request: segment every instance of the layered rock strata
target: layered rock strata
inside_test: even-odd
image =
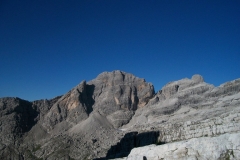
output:
[[[112,72],[104,72],[95,79],[88,82],[83,81],[78,85],[65,94],[49,100],[39,100],[31,102],[17,98],[0,98],[0,159],[14,159],[18,160],[27,159],[42,159],[47,160],[60,159],[64,160],[77,159],[101,159],[118,158],[126,155],[132,151],[128,158],[136,159],[135,152],[141,151],[141,155],[148,159],[152,157],[143,151],[150,152],[148,147],[139,150],[132,148],[152,144],[160,144],[169,154],[172,153],[170,145],[182,147],[187,146],[191,146],[190,142],[196,144],[200,140],[199,145],[207,145],[207,141],[215,143],[218,136],[227,149],[221,151],[213,149],[212,151],[216,156],[221,158],[229,155],[230,160],[239,156],[238,152],[234,153],[234,148],[228,145],[227,136],[236,138],[240,130],[240,79],[235,80],[223,84],[218,87],[206,83],[201,75],[195,75],[190,79],[187,78],[169,83],[156,93],[152,84],[131,74],[120,71],[114,71]],[[165,159],[173,159],[179,154],[184,156],[176,158],[189,159],[193,158],[187,153],[183,155],[182,149],[171,155],[158,155],[151,158]],[[150,146],[154,153],[158,151],[159,146]],[[195,157],[200,159],[205,157],[204,151]],[[231,141],[232,145],[240,146],[239,141]],[[196,148],[191,148],[195,152]]]
[[[195,138],[178,142],[157,146],[158,145],[152,145],[133,149],[128,157],[120,159],[125,160],[161,160],[167,159],[174,160],[203,160],[207,159],[216,160],[238,160],[240,156],[240,138],[239,140],[240,133],[236,133],[228,134],[229,133],[214,137],[207,137]]]

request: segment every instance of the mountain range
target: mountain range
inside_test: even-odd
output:
[[[190,79],[186,78],[168,83],[160,90],[155,93],[154,86],[143,79],[122,71],[117,70],[110,72],[104,72],[100,74],[94,79],[88,82],[83,81],[75,87],[65,94],[51,99],[45,99],[33,101],[29,101],[16,97],[6,97],[0,98],[0,159],[7,160],[23,160],[27,159],[58,160],[116,159],[137,160],[143,159],[148,160],[172,159],[176,160],[183,159],[240,159],[240,79],[227,82],[217,87],[210,84],[206,83],[201,75],[193,75]]]

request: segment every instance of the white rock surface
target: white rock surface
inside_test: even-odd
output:
[[[230,134],[227,133],[216,137],[207,137],[195,138],[188,140],[177,142],[170,143],[162,145],[156,146],[158,145],[152,145],[133,149],[128,157],[124,158],[126,160],[144,160],[144,156],[146,160],[216,160],[220,159],[233,160],[240,160],[240,133],[236,133]]]

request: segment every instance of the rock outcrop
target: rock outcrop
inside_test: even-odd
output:
[[[0,101],[0,129],[1,136],[0,138],[2,146],[6,146],[11,144],[11,142],[15,142],[19,140],[19,139],[24,133],[28,132],[31,128],[36,122],[35,117],[36,119],[38,114],[37,112],[31,105],[31,103],[27,101],[19,99],[20,98],[2,98]]]
[[[188,159],[195,160],[195,159],[200,160],[208,159],[215,160],[238,160],[240,156],[240,141],[239,136],[240,138],[240,133],[235,133],[231,134],[225,134],[215,137],[207,137],[195,138],[178,142],[158,146],[156,145],[152,145],[133,149],[128,157],[121,159],[124,160],[140,160],[144,159],[149,160],[160,160],[164,159],[179,160],[184,160]]]
[[[134,76],[134,75],[120,71],[115,71],[111,72],[105,72],[101,74],[95,79],[89,82],[83,81],[64,95],[50,100],[39,100],[31,102],[26,101],[19,98],[4,98],[0,99],[0,109],[1,120],[0,127],[1,131],[0,154],[0,159],[35,159],[39,158],[48,159],[59,159],[60,156],[63,159],[81,159],[86,158],[91,159],[94,157],[105,157],[112,144],[116,144],[125,134],[125,133],[117,129],[121,126],[128,123],[137,109],[143,107],[155,94],[153,85],[140,78]]]
[[[184,79],[170,83],[163,87],[149,102],[145,107],[136,111],[131,121],[126,125],[121,128],[127,132],[138,130],[143,132],[152,130],[153,131],[159,131],[158,143],[163,145],[156,150],[155,150],[153,146],[144,148],[133,149],[131,153],[127,159],[143,159],[143,155],[147,159],[227,159],[240,159],[238,147],[225,147],[229,145],[240,146],[240,144],[236,135],[239,135],[240,127],[240,81],[239,79],[229,82],[223,84],[218,87],[215,87],[204,82],[202,77],[198,75],[194,75],[191,79]],[[199,154],[192,156],[187,154],[188,150],[184,147],[186,140],[189,140],[188,145],[196,143],[200,144],[195,148],[189,148]],[[234,134],[231,143],[225,140],[221,140],[221,135],[225,134]],[[196,152],[202,149],[202,147],[196,148],[202,145],[207,148],[208,143],[213,147],[207,151]],[[215,144],[219,135],[221,143]],[[171,147],[180,144],[184,146],[175,147],[172,151]],[[222,145],[223,147],[222,151],[215,149]],[[158,152],[158,156],[152,156],[151,153],[156,152]],[[135,154],[141,152],[140,157]],[[215,154],[212,156],[207,154],[213,153]],[[228,154],[233,154],[237,156],[230,155]]]
[[[60,159],[64,160],[77,159],[104,159],[126,157],[129,159],[185,159],[194,159],[194,157],[200,159],[239,159],[239,148],[240,144],[238,139],[240,128],[240,79],[235,80],[223,84],[218,87],[206,83],[201,75],[195,75],[190,79],[187,78],[169,83],[156,93],[152,84],[131,74],[120,71],[114,71],[112,72],[104,72],[89,82],[83,81],[78,85],[65,94],[49,100],[39,100],[31,102],[17,98],[0,98],[0,159],[14,159],[18,160],[27,159],[42,159],[47,160]],[[133,149],[136,147],[140,147],[152,144],[162,144],[155,146],[154,145]],[[206,146],[198,152],[198,146]],[[220,142],[226,147],[219,148]],[[208,146],[212,146],[213,149],[205,150]],[[208,155],[211,151],[214,155]],[[137,156],[138,152],[142,157]]]

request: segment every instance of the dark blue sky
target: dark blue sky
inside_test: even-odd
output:
[[[240,0],[234,0],[151,0],[137,0],[133,1],[125,0],[19,0],[0,0],[0,97],[12,96],[30,100],[49,98],[64,94],[83,80],[90,81],[103,71],[124,70],[153,83],[156,91],[160,89],[168,82],[181,79],[186,77],[190,78],[195,73],[201,74],[207,82],[217,86],[224,82],[232,80],[240,77]]]

